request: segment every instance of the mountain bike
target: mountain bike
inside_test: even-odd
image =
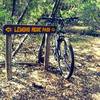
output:
[[[64,29],[66,23],[74,22],[74,21],[78,20],[78,17],[69,18],[63,19],[60,13],[61,7],[61,0],[54,0],[55,3],[52,11],[51,15],[48,15],[44,14],[41,18],[37,19],[39,20],[38,23],[40,23],[43,19],[45,23],[45,25],[55,25],[57,28],[56,35],[52,35],[55,37],[54,47],[53,52],[55,60],[59,63],[58,64],[57,70],[60,74],[61,75],[67,79],[68,79],[72,76],[74,69],[74,53],[73,48],[68,38],[67,38],[63,35],[67,33],[66,32]],[[42,63],[44,62],[43,53],[43,49],[45,45],[45,34],[44,34],[41,45],[39,49],[38,58],[38,63]]]

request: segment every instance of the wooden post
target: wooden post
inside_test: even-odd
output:
[[[45,69],[47,69],[49,64],[49,60],[50,48],[50,34],[47,34],[46,32],[45,37],[45,54],[44,63]]]
[[[12,43],[12,39],[11,35],[6,35],[6,54],[5,65],[7,72],[7,79],[8,81],[12,79],[12,70],[11,61],[11,57]]]

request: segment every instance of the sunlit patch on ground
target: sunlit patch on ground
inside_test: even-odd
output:
[[[100,93],[94,93],[96,94],[92,94],[92,99],[95,100],[100,100]]]

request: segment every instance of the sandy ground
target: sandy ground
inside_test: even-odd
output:
[[[74,48],[75,54],[75,68],[74,73],[70,80],[66,80],[60,76],[55,74],[53,74],[45,70],[43,66],[38,66],[35,68],[32,67],[34,66],[28,67],[23,66],[19,67],[20,66],[13,67],[13,78],[11,81],[7,82],[6,77],[6,70],[3,68],[0,69],[0,100],[100,100],[100,38],[86,37],[81,37],[80,40],[75,40],[76,38],[73,39],[72,43]]]

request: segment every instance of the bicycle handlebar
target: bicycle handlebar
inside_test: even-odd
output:
[[[62,19],[64,18],[56,18],[48,17],[40,16],[42,17],[38,19],[37,23],[41,20],[43,20],[47,22],[54,23],[52,22],[58,21],[59,25],[60,23],[62,28],[66,25],[63,23],[68,23],[76,21],[80,20],[79,19],[79,17],[73,17]],[[68,31],[64,30],[58,30],[57,33],[64,33],[64,34]]]
[[[73,17],[62,19],[64,18],[57,18],[47,17],[43,17],[43,15],[40,19],[40,20],[44,20],[48,22],[53,22],[58,21],[59,23],[63,21],[64,22],[72,22],[80,19],[77,17]]]

